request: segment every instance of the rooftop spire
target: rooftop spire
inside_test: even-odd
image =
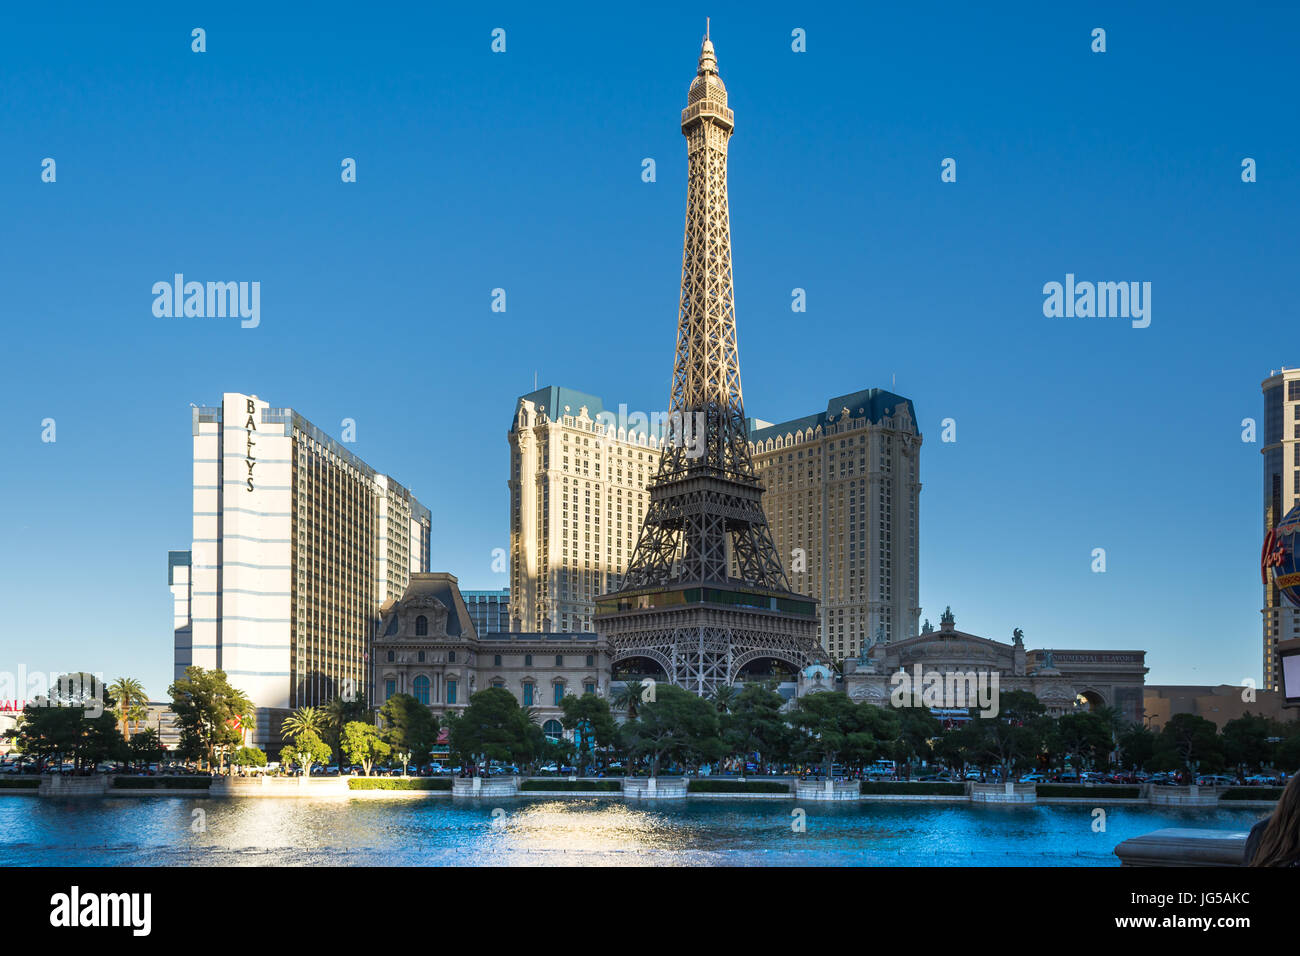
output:
[[[698,75],[713,74],[718,74],[715,52],[710,39],[710,21],[706,16],[706,34],[702,46],[698,68]]]

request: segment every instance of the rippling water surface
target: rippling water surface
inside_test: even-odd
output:
[[[805,805],[805,832],[794,832],[793,802],[698,800],[645,807],[610,799],[517,799],[496,804],[435,799],[202,799],[166,797],[65,800],[7,796],[0,799],[0,866],[256,865],[951,865],[1114,866],[1113,848],[1124,839],[1169,826],[1246,830],[1263,813],[1245,810],[1175,810],[1120,806],[1106,809],[1105,832],[1094,832],[1092,809],[1084,806],[991,807],[869,803],[849,806]]]

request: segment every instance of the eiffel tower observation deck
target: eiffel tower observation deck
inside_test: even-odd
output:
[[[664,671],[668,681],[703,696],[743,678],[743,672],[769,674],[774,663],[795,671],[818,659],[816,601],[791,590],[761,506],[763,488],[756,476],[749,448],[739,369],[727,189],[727,148],[735,124],[707,30],[680,124],[688,146],[688,189],[677,341],[669,407],[670,434],[648,492],[650,499],[640,536],[620,589],[596,599],[596,628],[607,636],[614,665],[652,662]]]

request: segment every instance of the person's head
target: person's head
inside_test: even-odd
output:
[[[1288,866],[1300,860],[1300,774],[1295,774],[1290,779],[1270,819],[1263,832],[1251,866],[1262,867]]]

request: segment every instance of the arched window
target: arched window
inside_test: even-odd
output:
[[[546,737],[553,742],[561,740],[563,736],[563,726],[558,720],[552,719],[546,721],[543,726],[543,732]]]
[[[414,678],[412,683],[413,695],[419,703],[427,706],[430,702],[430,681],[428,677],[422,675]]]
[[[421,615],[416,618],[415,627],[416,636],[428,636],[428,620],[426,616]]]

